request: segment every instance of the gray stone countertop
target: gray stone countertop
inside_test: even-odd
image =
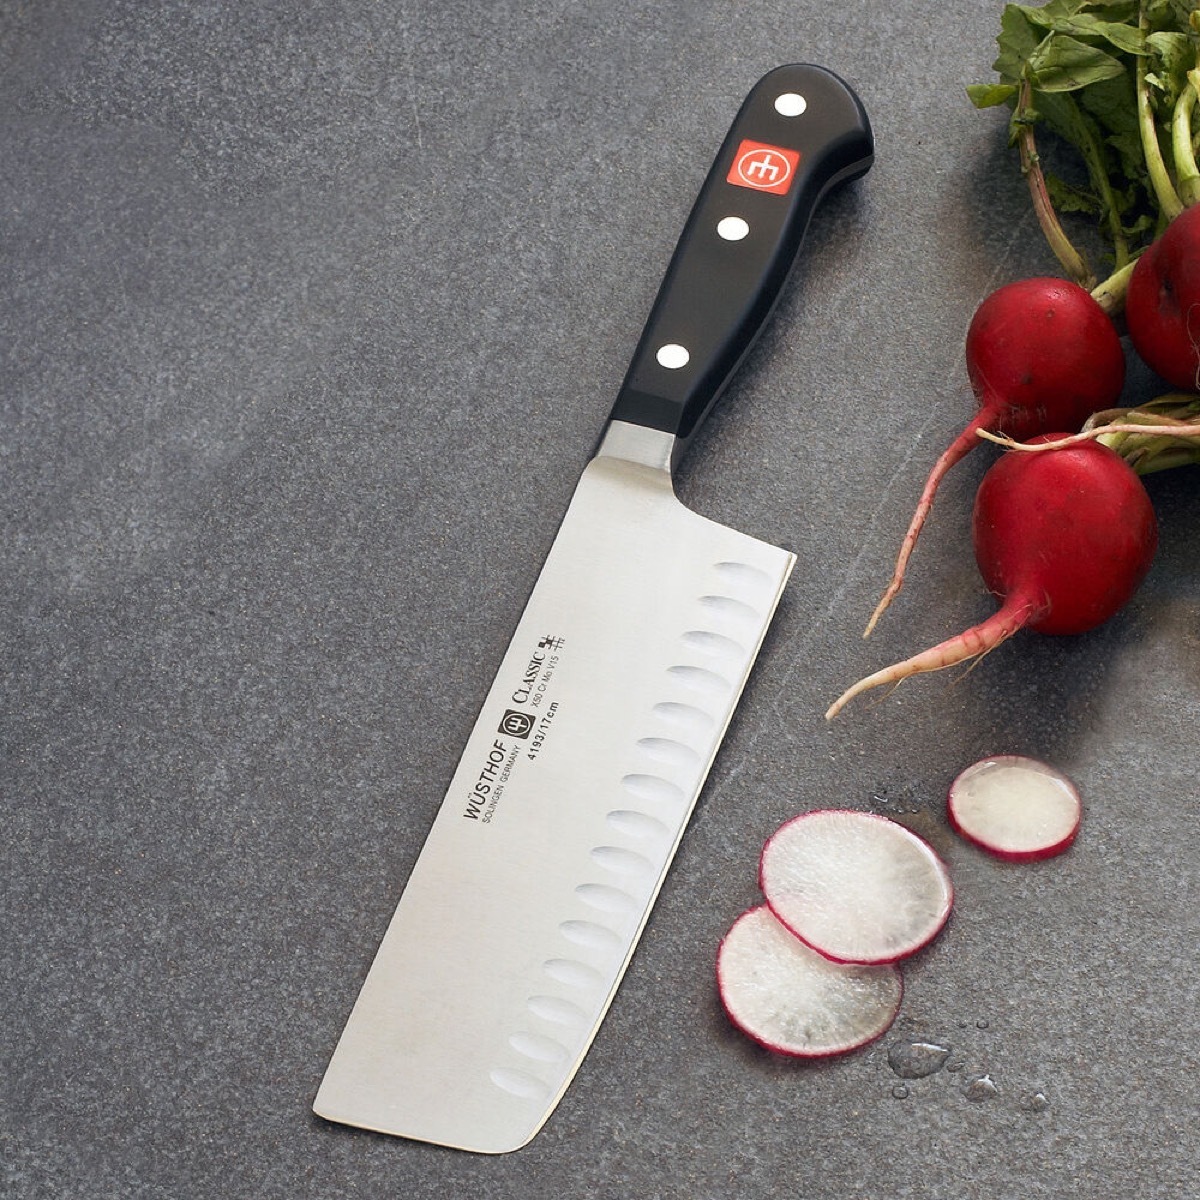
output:
[[[1200,492],[1188,470],[1150,480],[1163,537],[1154,571],[1122,616],[1079,639],[1019,635],[963,677],[928,676],[825,722],[824,707],[858,676],[951,634],[992,609],[968,546],[971,496],[994,451],[978,452],[948,478],[900,598],[872,640],[860,638],[932,458],[973,412],[961,347],[972,309],[999,282],[1052,271],[998,114],[974,111],[963,85],[988,80],[1001,5],[684,0],[518,4],[13,0],[0,7],[0,325],[4,822],[0,867],[0,1192],[14,1200],[216,1197],[762,1198],[1195,1197],[1197,1185],[1197,773]],[[680,471],[679,494],[699,512],[796,552],[800,562],[630,969],[581,1071],[541,1133],[519,1153],[488,1158],[344,1128],[311,1115],[315,1090],[568,499],[602,425],[691,202],[742,95],[772,65],[823,63],[856,86],[876,128],[875,168],[822,206],[780,309]],[[909,965],[899,1023],[874,1047],[814,1067],[771,1058],[731,1029],[714,995],[714,948],[737,913],[754,903],[760,843],[791,814],[833,804],[892,814],[931,840],[953,871],[957,907],[941,938]],[[1041,756],[1074,777],[1086,801],[1081,837],[1063,858],[1019,868],[985,858],[946,829],[945,787],[973,759],[1002,752]],[[946,1070],[902,1082],[887,1051],[905,1040],[953,1047]],[[1134,367],[1128,395],[1147,399],[1159,384]]]

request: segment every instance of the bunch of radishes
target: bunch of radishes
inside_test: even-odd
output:
[[[1034,453],[1006,453],[985,474],[975,502],[972,528],[977,562],[988,587],[1001,601],[997,613],[964,633],[858,681],[827,710],[830,719],[854,696],[867,689],[976,658],[1025,627],[1052,634],[1082,634],[1111,617],[1130,599],[1150,568],[1157,546],[1157,519],[1139,475],[1199,458],[1200,377],[1200,183],[1190,119],[1200,94],[1200,16],[1195,11],[1180,30],[1155,27],[1143,6],[1055,0],[1044,9],[1008,5],[1001,39],[1000,84],[972,90],[980,106],[1008,102],[1014,109],[1012,128],[1042,230],[1072,280],[1044,277],[1007,284],[986,298],[975,313],[966,337],[966,366],[979,411],[934,464],[900,549],[891,581],[867,624],[866,637],[902,586],[908,562],[944,474],[985,438]],[[1084,258],[1069,244],[1050,199],[1064,188],[1046,174],[1032,135],[1037,120],[1089,144],[1081,145],[1098,199],[1096,211],[1110,237],[1117,269],[1096,285]],[[1144,153],[1114,165],[1087,89],[1104,89],[1109,113],[1125,74]],[[1134,409],[1115,409],[1125,384],[1125,353],[1114,319],[1123,316],[1132,349],[1165,381],[1186,393]],[[1164,119],[1170,131],[1175,167],[1165,161],[1159,145]],[[1154,448],[1120,442],[1129,433],[1164,439]],[[1136,249],[1133,236],[1149,231],[1149,245]]]
[[[1200,0],[1050,0],[1042,7],[1006,4],[995,66],[1000,82],[968,89],[979,108],[1005,104],[1038,221],[1067,278],[1037,278],[1003,286],[980,304],[967,333],[965,362],[979,411],[933,466],[903,541],[892,579],[868,624],[868,634],[901,587],[908,562],[944,474],[986,437],[1011,448],[984,475],[973,510],[976,559],[988,588],[1001,600],[997,613],[962,634],[856,682],[829,708],[828,718],[864,690],[981,656],[1024,627],[1052,634],[1081,634],[1111,617],[1129,600],[1149,569],[1157,547],[1157,521],[1140,475],[1200,460],[1200,168],[1191,119],[1200,100]],[[914,834],[873,813],[810,812],[785,824],[765,845],[758,878],[766,901],[740,916],[722,942],[717,960],[721,999],[734,1024],[772,1050],[805,1057],[833,1054],[862,1044],[887,1029],[901,1001],[899,961],[927,944],[944,925],[953,898],[949,877],[938,856]],[[1002,858],[1021,861],[1059,853],[1073,842],[1080,820],[1079,794],[1060,772],[1025,758],[999,758],[968,767],[952,784],[946,812],[951,829]],[[1112,249],[1113,273],[1099,284],[1062,227],[1055,206],[1093,215]],[[1126,352],[1113,320],[1124,319],[1132,351],[1181,393],[1134,408],[1115,409],[1125,385]],[[1039,125],[1079,151],[1088,187],[1053,177],[1034,137]]]

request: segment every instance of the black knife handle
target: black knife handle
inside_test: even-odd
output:
[[[703,186],[678,242],[610,418],[675,435],[680,450],[695,432],[768,319],[792,267],[812,213],[830,187],[865,173],[873,162],[873,139],[866,111],[850,87],[830,71],[812,64],[780,66],[763,77],[745,100]]]

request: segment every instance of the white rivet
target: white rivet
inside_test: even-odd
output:
[[[788,117],[799,116],[805,112],[807,105],[806,99],[802,95],[795,93],[784,93],[777,97],[774,104],[776,111],[781,115]]]
[[[734,216],[729,216],[720,220],[717,226],[718,235],[728,241],[740,241],[749,234],[749,225],[744,219]]]
[[[673,370],[681,368],[687,364],[690,359],[690,352],[684,347],[677,344],[667,344],[660,347],[655,355],[659,364],[665,368]]]

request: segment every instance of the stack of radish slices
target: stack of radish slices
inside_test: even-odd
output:
[[[897,823],[876,814],[845,810],[819,810],[800,815],[783,825],[764,845],[758,881],[766,902],[743,914],[725,936],[718,951],[717,972],[721,1000],[732,1022],[751,1038],[775,1052],[801,1057],[822,1057],[850,1051],[884,1034],[898,1013],[904,986],[898,961],[930,942],[945,924],[952,905],[953,889],[947,869],[928,843]]]
[[[946,923],[953,901],[953,886],[945,864],[925,841],[893,820],[871,813],[845,810],[817,810],[789,820],[764,844],[758,878],[766,902],[742,914],[722,940],[716,957],[720,1000],[733,1023],[753,1040],[777,1053],[804,1058],[826,1057],[855,1049],[886,1033],[899,1009],[904,985],[899,962],[929,944]],[[1034,760],[1008,756],[978,762],[955,778],[947,803],[952,828],[974,843],[1011,862],[1048,856],[1066,850],[1079,826],[1079,795],[1063,775]]]

